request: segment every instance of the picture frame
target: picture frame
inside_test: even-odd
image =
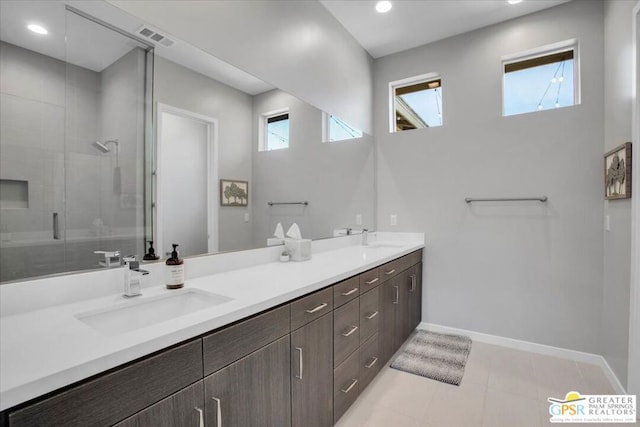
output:
[[[248,186],[248,181],[225,179],[220,179],[220,205],[225,206],[244,207],[248,206],[248,199],[249,195]]]
[[[604,154],[604,178],[605,200],[611,200],[626,199],[631,198],[632,166],[632,146],[631,142],[627,142]]]

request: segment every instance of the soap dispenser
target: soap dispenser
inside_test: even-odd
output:
[[[178,244],[172,244],[173,250],[170,257],[166,260],[165,275],[165,281],[167,289],[178,289],[184,287],[184,261],[179,255],[177,250]]]
[[[154,261],[159,260],[159,256],[155,255],[155,250],[153,246],[153,241],[148,241],[149,245],[148,252],[144,255],[143,260],[144,261]]]

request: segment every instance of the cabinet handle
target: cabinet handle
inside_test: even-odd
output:
[[[299,360],[299,375],[296,375],[296,378],[301,379],[303,378],[303,349],[300,347],[295,347],[295,349],[299,352],[298,356]]]
[[[365,368],[369,369],[373,367],[376,363],[378,360],[378,358],[377,357],[373,357],[371,361],[367,364],[366,363]]]
[[[366,316],[366,319],[370,320],[374,318],[379,314],[378,311],[376,311]]]
[[[217,411],[216,415],[217,419],[217,427],[222,427],[222,418],[221,407],[221,403],[220,399],[216,398],[217,397],[212,397],[212,400],[215,400],[217,405]]]
[[[415,291],[417,279],[417,276],[414,274],[413,274],[410,276],[411,280],[411,285],[410,290],[411,292]]]
[[[370,285],[375,283],[380,279],[376,277],[376,278],[371,279],[373,280],[368,281],[364,282],[368,285]]]
[[[352,289],[347,292],[341,293],[342,296],[347,296],[351,295],[359,290],[358,289],[357,287]]]
[[[350,330],[348,332],[344,333],[342,333],[342,336],[347,337],[348,337],[354,333],[358,328],[358,326],[352,325]]]
[[[306,310],[306,312],[311,314],[323,309],[323,308],[327,307],[328,304],[327,303],[323,303],[314,308]]]
[[[347,393],[358,383],[358,380],[356,379],[352,379],[352,383],[345,389],[341,389],[342,392],[346,394]]]
[[[386,271],[383,273],[386,275],[390,275],[394,273],[395,273],[396,270],[394,269],[390,269],[392,270]]]
[[[395,297],[393,303],[394,304],[398,304],[399,302],[399,287],[397,286],[393,286],[395,293]]]
[[[205,427],[204,418],[204,411],[201,409],[197,407],[193,408],[198,412],[199,416],[199,427]]]

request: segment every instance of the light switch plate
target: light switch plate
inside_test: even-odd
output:
[[[357,214],[356,217],[356,225],[362,225],[362,214]]]
[[[245,213],[244,214],[244,222],[247,222],[245,223],[249,222],[249,213],[247,212]]]
[[[611,226],[610,217],[609,215],[605,215],[604,220],[604,230],[607,231],[611,231]]]
[[[398,218],[397,219],[397,214],[391,214],[390,217],[390,225],[393,226],[397,226],[397,222]]]

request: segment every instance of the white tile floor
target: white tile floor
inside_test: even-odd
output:
[[[370,427],[411,427],[415,426],[434,427],[503,427],[535,427],[552,425],[549,421],[547,397],[563,397],[569,391],[577,391],[583,394],[616,394],[599,366],[531,353],[474,341],[460,386],[454,386],[385,367],[353,405],[338,422],[337,427],[365,426]],[[627,427],[634,424],[619,424]],[[590,426],[598,424],[579,424]],[[610,427],[615,424],[603,424]]]

